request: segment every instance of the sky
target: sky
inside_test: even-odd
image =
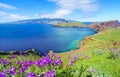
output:
[[[70,20],[75,20],[85,22],[103,21],[115,20],[119,20],[120,22],[120,0],[0,0],[0,23],[4,22],[8,22],[20,20],[32,19],[45,18],[62,18]]]

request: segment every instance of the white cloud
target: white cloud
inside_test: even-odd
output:
[[[9,14],[9,17],[15,19],[25,19],[29,17],[27,17],[22,15],[16,14]]]
[[[44,14],[40,15],[41,18],[60,18],[71,13],[73,11],[69,10],[60,9],[58,10],[53,14]],[[37,15],[38,17],[39,15],[40,14]]]
[[[0,16],[2,16],[6,15],[6,12],[0,11]]]
[[[16,7],[9,5],[2,3],[0,3],[0,8],[5,9],[13,10],[14,9],[18,9]]]
[[[18,14],[12,14],[2,11],[0,11],[0,18],[4,18],[8,19],[6,18],[15,19],[27,19],[29,17]]]
[[[43,14],[41,15],[37,14],[37,16],[39,16],[43,18],[60,18],[70,14],[77,10],[83,11],[79,14],[87,14],[98,11],[99,10],[99,6],[97,2],[97,0],[47,0],[55,3],[56,3],[56,5],[60,8],[58,9],[52,14]]]

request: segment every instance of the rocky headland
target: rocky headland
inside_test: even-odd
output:
[[[53,26],[58,27],[85,27],[85,24],[81,22],[60,22],[62,23],[53,24]]]
[[[118,20],[115,20],[111,21],[101,22],[90,24],[90,26],[88,26],[98,32],[107,30],[111,28],[114,28],[119,27],[119,21]]]

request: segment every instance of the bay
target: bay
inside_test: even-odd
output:
[[[78,41],[83,40],[84,38],[84,37],[95,34],[96,32],[93,30],[89,28],[73,28],[71,27],[67,28],[53,27],[52,25],[48,24],[0,24],[0,51],[7,51],[18,50],[20,51],[29,50],[33,48],[37,50],[38,52],[43,53],[47,53],[51,50],[53,50],[55,52],[60,53],[58,52],[63,52],[68,51],[72,49],[76,49]]]

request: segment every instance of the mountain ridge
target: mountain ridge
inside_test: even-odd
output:
[[[29,24],[27,23],[34,24],[55,24],[63,22],[74,22],[72,20],[68,20],[60,18],[52,18],[54,19],[46,18],[40,18],[38,19],[31,19],[25,20],[21,20],[10,22],[4,23],[7,24]]]

